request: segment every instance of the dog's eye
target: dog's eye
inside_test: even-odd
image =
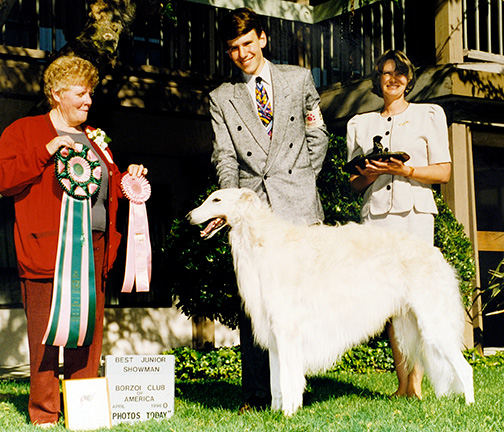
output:
[[[218,198],[214,198],[212,202],[216,203],[221,201],[222,200]]]

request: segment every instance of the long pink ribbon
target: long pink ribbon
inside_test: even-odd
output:
[[[152,256],[147,214],[145,204],[136,204],[130,200],[127,248],[126,259],[125,276],[121,292],[131,293],[135,282],[137,292],[148,292],[151,278]]]

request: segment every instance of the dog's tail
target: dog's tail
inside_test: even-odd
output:
[[[453,394],[464,394],[467,403],[472,403],[474,399],[472,368],[462,355],[463,343],[463,312],[458,305],[451,304],[452,309],[446,308],[441,309],[437,305],[431,304],[430,309],[435,309],[435,313],[430,313],[425,310],[427,304],[417,301],[414,307],[418,310],[411,309],[399,317],[393,318],[395,336],[406,359],[408,370],[412,368],[415,362],[419,361],[429,378],[437,396]],[[439,289],[437,301],[442,304],[447,305],[441,298],[445,295]],[[455,296],[451,296],[451,301],[454,303],[460,300]],[[448,289],[444,285],[442,289]]]
[[[407,359],[407,367],[412,368],[416,360],[421,362],[438,396],[449,394],[465,393],[466,403],[474,402],[474,394],[471,367],[464,358],[462,352],[463,347],[464,315],[458,281],[455,271],[445,260],[439,250],[433,248],[421,250],[421,244],[416,244],[411,255],[403,254],[403,272],[402,276],[407,287],[407,293],[403,313],[393,319],[395,336],[403,353]]]
[[[464,394],[467,403],[474,403],[473,377],[471,366],[467,363],[458,347],[453,344],[450,346],[444,346],[440,347],[428,345],[425,348],[423,359],[424,366],[431,382],[433,385],[437,396],[453,394]]]
[[[467,403],[474,403],[474,395],[472,369],[461,353],[461,345],[457,337],[451,338],[438,334],[446,332],[446,328],[437,328],[438,335],[434,335],[420,325],[412,311],[393,319],[394,332],[400,348],[405,358],[407,368],[410,372],[415,362],[419,362],[424,369],[434,389],[437,396],[456,394],[464,394]]]

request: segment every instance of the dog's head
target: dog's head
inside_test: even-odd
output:
[[[240,219],[244,211],[251,206],[256,207],[261,207],[261,203],[259,198],[255,192],[247,188],[230,188],[228,189],[222,189],[214,192],[198,207],[190,212],[187,216],[190,223],[194,225],[200,225],[208,222],[207,226],[200,233],[201,237],[205,239],[209,239],[219,231],[226,226],[234,226]]]

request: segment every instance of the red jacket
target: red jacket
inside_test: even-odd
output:
[[[39,116],[18,119],[5,130],[0,138],[0,194],[7,196],[14,196],[15,210],[14,236],[20,277],[31,279],[53,278],[57,249],[61,203],[63,191],[55,177],[54,156],[49,155],[45,145],[58,135],[48,114]],[[115,164],[109,162],[100,148],[90,141],[90,145],[101,156],[108,168],[109,180],[107,245],[104,267],[104,276],[112,266],[117,254],[121,236],[116,230],[116,217],[119,198],[123,196],[120,186],[121,173]]]

